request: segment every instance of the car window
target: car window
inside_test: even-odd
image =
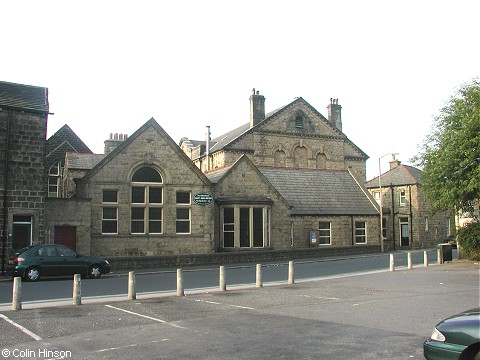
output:
[[[57,246],[57,250],[59,251],[60,256],[65,256],[72,257],[76,256],[76,252],[73,250],[67,247],[63,246]]]
[[[37,251],[37,255],[39,256],[48,257],[58,256],[57,255],[55,247],[50,245],[51,246],[46,245],[48,246],[44,246],[40,247]]]

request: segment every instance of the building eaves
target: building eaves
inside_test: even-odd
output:
[[[21,110],[44,113],[49,113],[48,89],[44,87],[40,87],[6,82],[0,80],[0,108],[10,108],[16,110]]]
[[[412,166],[400,164],[399,166],[386,172],[381,175],[381,180],[382,186],[397,186],[416,185],[421,183],[421,177],[422,171]],[[379,180],[378,176],[370,180],[364,184],[366,188],[379,188]]]

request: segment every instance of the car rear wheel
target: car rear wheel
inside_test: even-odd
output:
[[[31,282],[37,281],[40,277],[40,270],[36,267],[30,267],[25,271],[25,275],[24,276],[26,281],[30,281]]]
[[[88,276],[91,278],[97,279],[101,277],[102,273],[99,265],[92,265],[89,269],[89,271]]]

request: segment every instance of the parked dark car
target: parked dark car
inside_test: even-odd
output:
[[[428,360],[447,360],[451,359],[466,360],[480,360],[480,308],[476,308],[456,315],[448,318],[436,325],[429,340],[425,341],[423,346],[424,350],[424,357]]]
[[[91,256],[87,256],[81,255],[65,245],[53,244],[47,244],[43,245],[35,245],[18,250],[15,255],[10,258],[6,267],[6,274],[13,277],[21,277],[27,281],[37,281],[40,277],[49,276],[66,276],[76,274],[82,275],[83,277],[98,278],[102,275],[110,272],[110,265],[107,260]]]

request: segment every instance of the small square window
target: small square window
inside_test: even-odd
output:
[[[118,194],[117,190],[103,190],[103,197],[102,199],[103,203],[117,203],[118,201]]]
[[[187,205],[191,204],[191,201],[190,192],[177,192],[176,195],[176,203],[179,204],[183,204]]]

